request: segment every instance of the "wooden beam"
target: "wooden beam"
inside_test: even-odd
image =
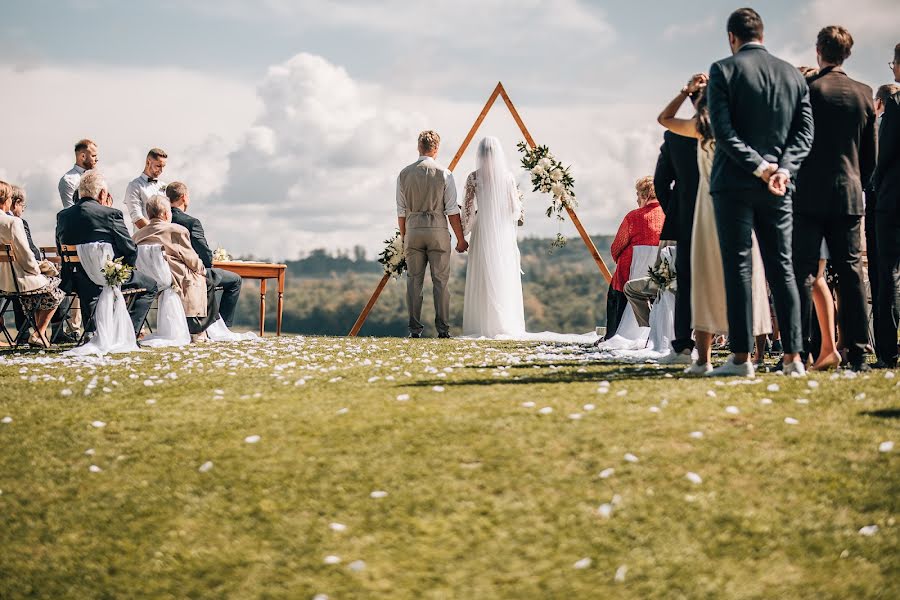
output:
[[[468,146],[496,100],[502,89],[502,83],[498,83],[481,112],[456,153],[448,167],[448,170],[453,171],[457,165]]]
[[[385,273],[368,302],[349,333],[349,337],[356,337],[387,283],[390,278],[390,274]]]

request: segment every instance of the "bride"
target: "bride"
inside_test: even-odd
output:
[[[514,177],[508,168],[499,139],[486,136],[478,145],[475,170],[467,177],[462,215],[464,234],[471,234],[465,288],[463,322],[463,335],[477,337],[520,337],[525,335],[525,326],[519,250],[517,240],[517,222],[523,218],[523,209]]]

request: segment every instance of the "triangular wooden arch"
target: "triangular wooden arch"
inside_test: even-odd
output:
[[[468,146],[497,99],[501,97],[530,147],[536,147],[536,143],[529,132],[504,88],[499,81],[481,112],[448,166],[448,170],[453,171],[461,159]],[[570,218],[595,261],[600,271],[608,284],[611,280],[612,276],[601,256],[572,208],[565,207]],[[391,275],[385,274],[348,335],[355,338],[361,328],[389,279]]]

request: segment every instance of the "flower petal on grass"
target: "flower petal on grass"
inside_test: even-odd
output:
[[[894,441],[885,441],[880,443],[878,448],[879,452],[886,453],[891,452],[894,448]]]
[[[696,439],[700,439],[704,437],[704,433],[701,431],[694,431],[689,434],[690,438]]]
[[[397,401],[407,401],[411,398],[409,394],[399,394],[396,398]]]
[[[610,518],[613,512],[614,508],[612,504],[608,503],[604,503],[599,506],[597,510],[597,514],[601,517],[606,519]]]
[[[96,420],[91,423],[91,425],[95,428],[102,428],[106,426],[106,423],[102,421]]]
[[[379,499],[387,497],[388,493],[388,492],[381,490],[375,490],[370,493],[370,497],[374,499]]]
[[[442,386],[437,385],[432,387],[432,391],[440,393],[445,391],[445,388]]]
[[[201,473],[205,473],[210,471],[213,467],[213,462],[211,461],[205,461],[197,470]]]
[[[13,422],[13,418],[10,416],[6,416],[1,419],[0,418],[0,423],[7,424]]]
[[[352,561],[348,566],[349,569],[354,572],[362,572],[366,567],[366,563],[361,560]]]
[[[615,573],[614,580],[615,582],[620,583],[624,582],[626,577],[627,571],[628,569],[626,565],[622,565],[617,568]]]
[[[864,526],[858,531],[859,535],[870,537],[875,535],[879,530],[878,525],[872,525]]]
[[[335,555],[329,555],[324,558],[324,564],[331,565],[335,565],[340,563],[341,561],[340,557],[339,557]]]
[[[344,524],[336,522],[333,522],[329,524],[329,528],[333,531],[338,532],[343,532],[347,530],[347,526]]]
[[[244,439],[245,443],[252,444],[258,443],[260,441],[261,437],[258,435],[251,435],[249,436],[248,436]]]
[[[527,408],[532,408],[535,406],[535,402],[531,401],[526,401],[521,404],[522,407]]]
[[[90,465],[89,467],[89,471],[93,473],[98,473],[102,471],[102,470],[99,466],[95,465]]]
[[[603,479],[609,478],[610,477],[615,473],[615,469],[613,468],[606,468],[599,473],[599,477]]]
[[[685,476],[689,481],[697,485],[701,484],[703,480],[697,473],[691,472],[687,472]]]
[[[624,460],[631,463],[635,463],[639,462],[639,460],[637,456],[631,453],[627,453],[623,456]]]
[[[792,417],[786,417],[784,420],[785,423],[790,425],[794,425],[799,424],[798,420]]]
[[[592,564],[592,559],[586,557],[577,561],[573,564],[573,568],[580,570],[589,568]]]
[[[725,408],[725,412],[729,414],[736,415],[740,413],[740,410],[735,406],[729,406]]]
[[[553,408],[549,406],[541,408],[538,412],[542,415],[547,415],[552,413],[553,412]]]

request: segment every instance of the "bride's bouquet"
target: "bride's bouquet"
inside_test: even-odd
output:
[[[670,291],[674,293],[677,288],[677,282],[675,269],[667,257],[663,257],[659,262],[648,270],[648,274],[651,280],[655,282],[661,291]]]
[[[106,263],[101,269],[101,273],[103,274],[108,286],[113,287],[120,286],[130,280],[134,267],[123,263],[123,258],[119,257],[112,260],[107,259]]]
[[[379,255],[378,262],[384,266],[384,273],[399,278],[407,268],[405,252],[403,245],[403,241],[399,230],[397,230],[394,237],[385,241],[386,245],[384,249]]]

